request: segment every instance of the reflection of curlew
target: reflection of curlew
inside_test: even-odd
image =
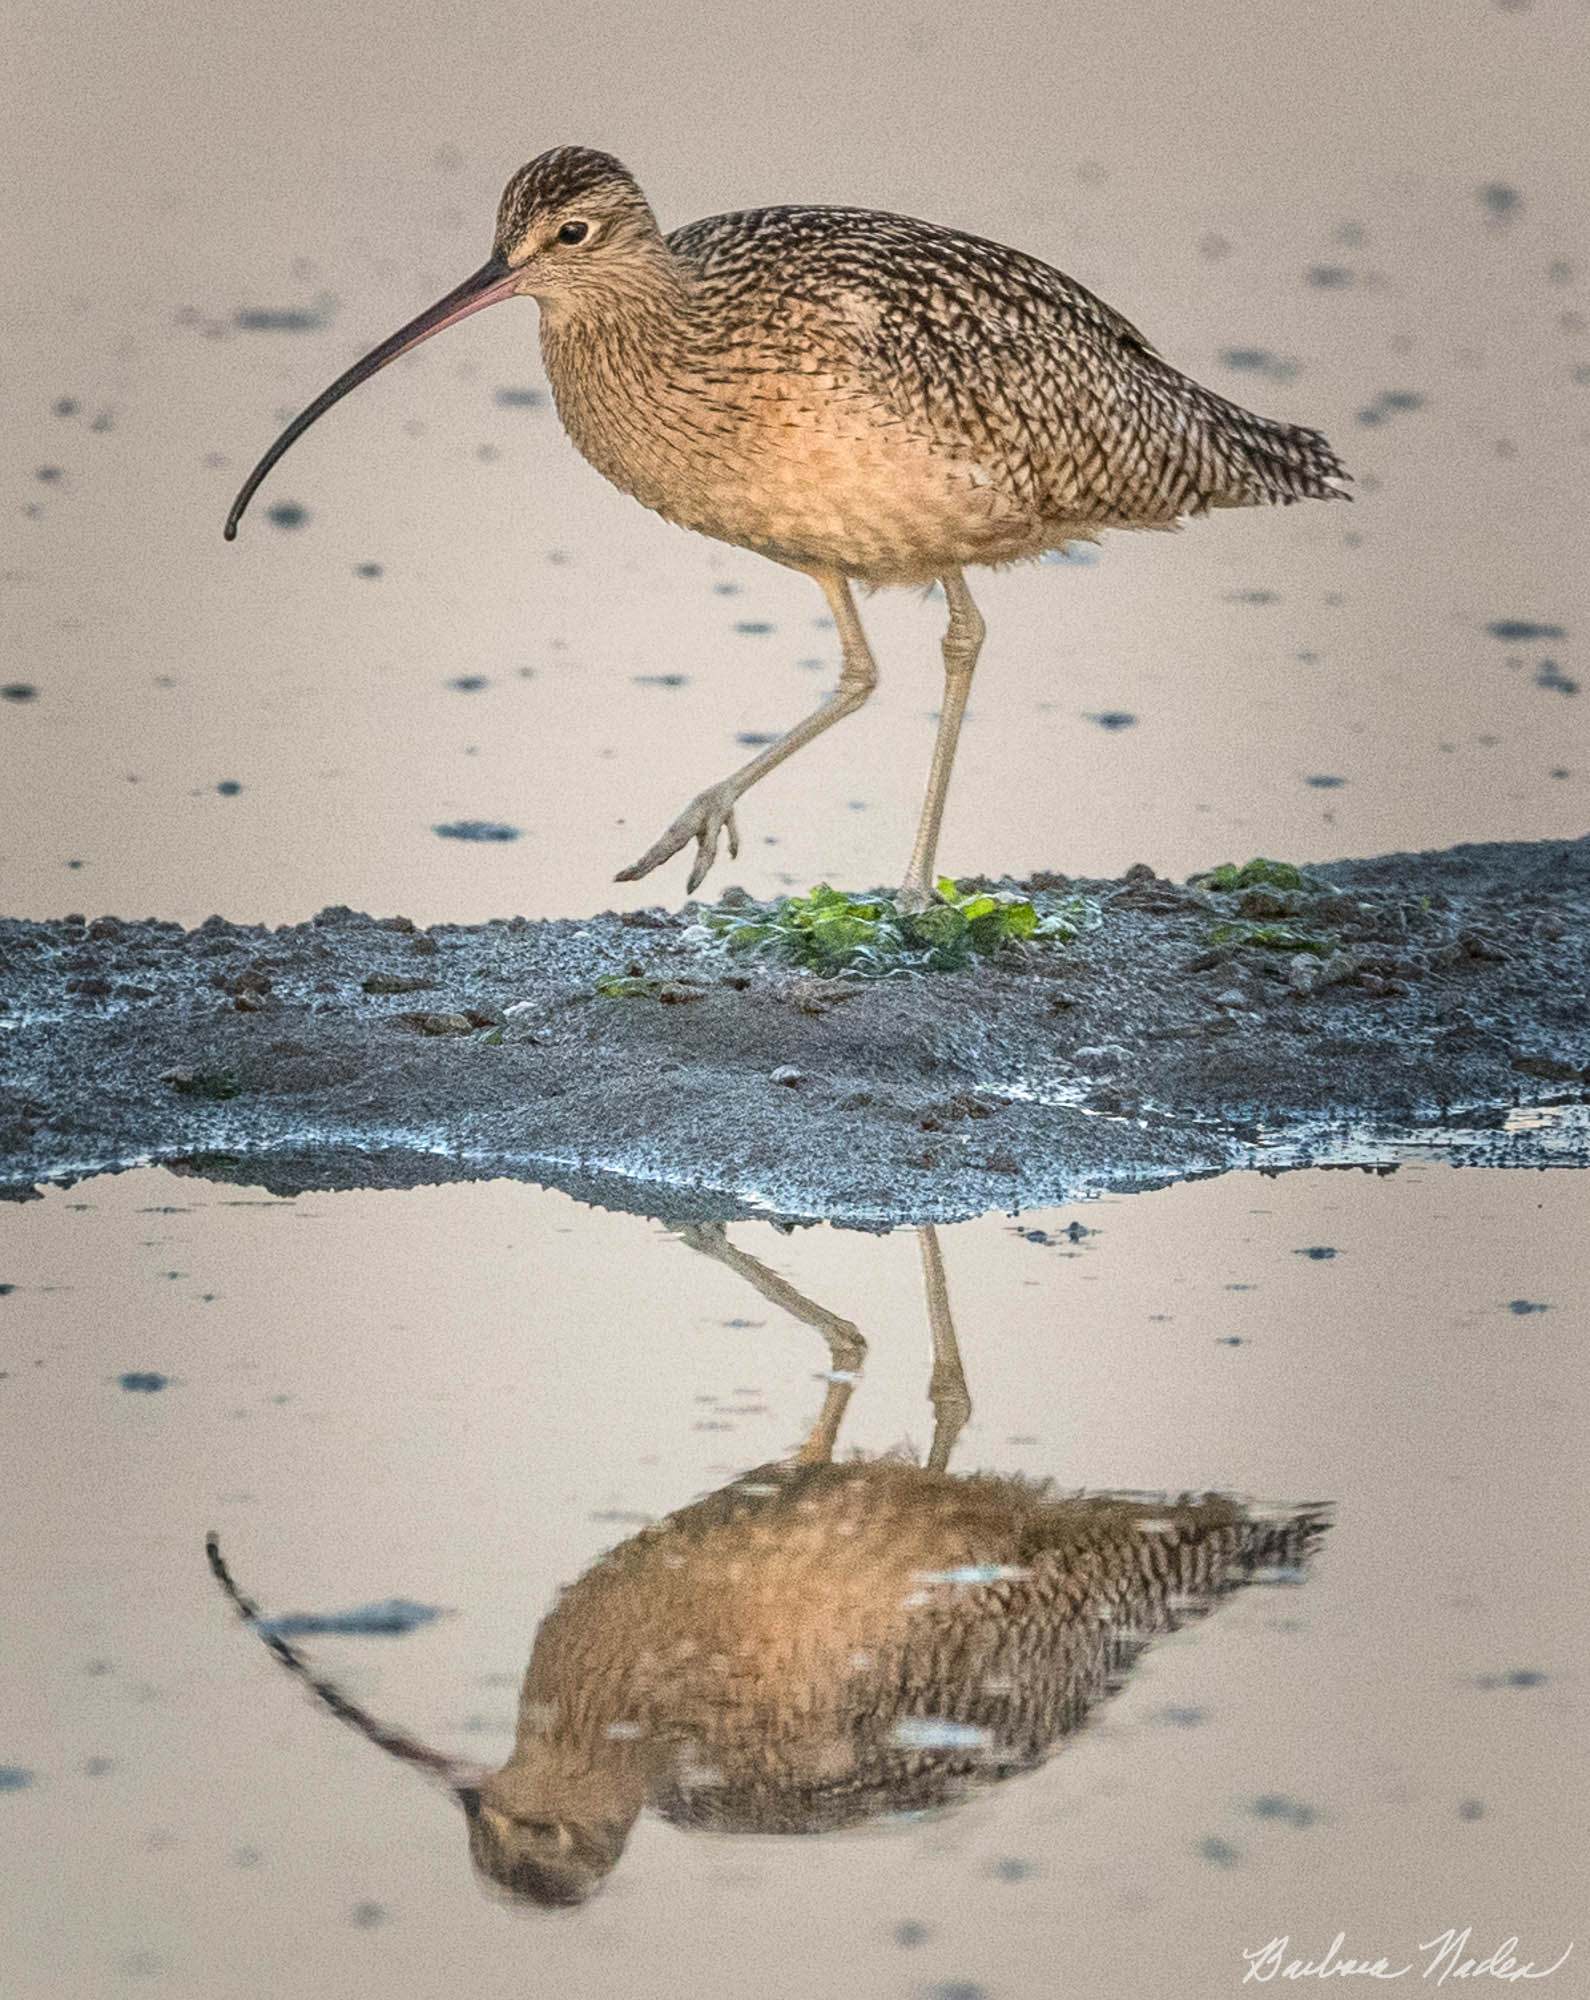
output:
[[[550,1905],[582,1902],[614,1866],[643,1807],[689,1826],[758,1833],[823,1832],[887,1814],[949,1805],[972,1788],[1037,1766],[1123,1678],[1148,1640],[1260,1577],[1296,1579],[1328,1521],[1324,1508],[1253,1509],[1225,1496],[1064,1495],[1019,1476],[949,1474],[948,1451],[969,1410],[933,1231],[920,1234],[934,1340],[935,1443],[926,1467],[900,1457],[832,1463],[832,1448],[864,1344],[854,1325],[811,1302],[712,1225],[684,1237],[825,1335],[837,1375],[806,1445],[643,1530],[596,1561],[541,1622],[523,1685],[514,1751],[498,1771],[470,1768],[379,1722],[320,1677],[277,1632],[263,1635],[277,1657],[335,1713],[392,1754],[446,1783],[465,1808],[476,1868],[515,1898]],[[212,1535],[211,1567],[245,1619],[259,1614],[236,1588]]]

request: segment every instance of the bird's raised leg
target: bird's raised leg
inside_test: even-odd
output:
[[[837,572],[811,572],[827,597],[841,639],[842,665],[838,684],[816,709],[733,774],[696,796],[638,860],[618,873],[616,881],[639,880],[682,849],[693,838],[698,847],[686,885],[692,894],[704,879],[715,858],[721,835],[727,834],[731,859],[738,854],[738,836],[733,809],[743,793],[796,751],[864,704],[877,685],[877,670],[846,579]]]
[[[949,605],[949,621],[942,643],[945,672],[945,690],[921,820],[908,869],[896,900],[901,909],[921,912],[933,900],[935,857],[956,747],[972,679],[986,628],[959,569],[946,572],[941,581]]]
[[[971,1403],[962,1365],[948,1297],[944,1268],[934,1227],[922,1226],[918,1234],[933,1346],[933,1366],[928,1395],[935,1414],[934,1434],[928,1460],[929,1471],[945,1471],[953,1448],[971,1412]]]
[[[770,1302],[820,1333],[829,1349],[830,1361],[824,1404],[813,1429],[793,1456],[800,1463],[826,1463],[831,1459],[843,1413],[861,1372],[867,1344],[855,1324],[811,1300],[763,1262],[730,1241],[721,1222],[682,1227],[678,1233],[682,1243],[740,1275]]]

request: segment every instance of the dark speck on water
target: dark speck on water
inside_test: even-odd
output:
[[[53,414],[59,418],[68,418],[81,413],[81,404],[77,399],[69,396],[64,396],[57,399],[53,405]]]
[[[44,484],[56,484],[65,476],[63,468],[53,465],[46,465],[36,469],[35,478]]]
[[[1493,220],[1504,221],[1513,218],[1522,206],[1523,197],[1517,189],[1505,183],[1493,182],[1476,189],[1477,198]]]
[[[215,788],[218,794],[224,797],[231,797],[239,795],[244,788],[238,780],[229,779],[218,782]]]
[[[316,307],[261,308],[240,308],[234,315],[233,323],[237,329],[247,331],[311,332],[322,330],[331,323],[332,309],[328,301]]]
[[[1015,1856],[998,1857],[991,1865],[989,1872],[1001,1882],[1013,1883],[1027,1880],[1036,1873],[1035,1865],[1031,1862]]]
[[[1567,637],[1566,629],[1558,625],[1530,620],[1509,618],[1492,621],[1485,628],[1489,635],[1500,640],[1516,642],[1551,639],[1562,639]]]
[[[1550,1309],[1548,1303],[1524,1298],[1516,1298],[1508,1302],[1508,1311],[1516,1316],[1524,1316],[1544,1312]]]
[[[1360,409],[1357,414],[1357,420],[1360,424],[1371,426],[1382,424],[1394,413],[1416,411],[1424,407],[1425,399],[1421,393],[1409,390],[1388,390],[1380,393],[1372,404]]]
[[[1339,289],[1349,287],[1355,279],[1350,268],[1337,265],[1313,265],[1305,273],[1306,282],[1314,287],[1328,289]]]
[[[497,405],[510,408],[536,408],[544,406],[547,401],[546,393],[533,387],[503,386],[495,391],[494,400]]]
[[[1298,372],[1298,363],[1263,348],[1227,348],[1220,351],[1219,360],[1223,366],[1233,371],[1259,374],[1273,381],[1284,382],[1294,379]]]
[[[156,1371],[128,1371],[119,1376],[118,1381],[120,1387],[126,1392],[152,1394],[163,1390],[168,1384],[170,1378]]]
[[[632,678],[635,685],[676,688],[687,684],[688,677],[684,673],[672,672],[635,675]]]
[[[1319,1245],[1300,1248],[1294,1254],[1315,1261],[1327,1261],[1335,1258],[1339,1253],[1335,1247]]]
[[[1541,688],[1571,696],[1580,693],[1580,682],[1562,672],[1556,661],[1546,658],[1540,662],[1534,677],[1534,684]]]
[[[771,634],[775,628],[772,623],[764,621],[742,620],[735,623],[734,630],[739,634],[753,636]]]
[[[490,685],[487,677],[480,675],[464,675],[449,679],[446,684],[452,690],[465,693],[481,691]]]
[[[1347,780],[1339,775],[1329,774],[1310,774],[1303,780],[1309,787],[1322,790],[1337,789],[1346,785]]]
[[[373,1929],[386,1922],[389,1914],[385,1906],[374,1900],[362,1900],[355,1904],[350,1912],[350,1920],[356,1928]]]
[[[895,1926],[894,1937],[896,1944],[902,1948],[911,1949],[925,1943],[931,1934],[928,1926],[920,1921],[907,1919],[902,1921]]]
[[[1206,1711],[1196,1706],[1170,1705],[1159,1710],[1154,1719],[1170,1726],[1188,1728],[1201,1725],[1206,1718]]]
[[[1541,1670],[1515,1668],[1504,1673],[1479,1675],[1475,1677],[1475,1686],[1486,1690],[1509,1689],[1530,1689],[1547,1684],[1548,1676]]]
[[[1279,593],[1269,589],[1256,588],[1226,593],[1226,601],[1259,606],[1267,606],[1281,601]]]
[[[254,1620],[254,1628],[262,1637],[297,1637],[331,1635],[382,1636],[403,1636],[448,1614],[441,1608],[398,1597],[340,1612],[291,1614]]]
[[[1240,1859],[1239,1851],[1230,1843],[1217,1836],[1208,1836],[1198,1844],[1197,1851],[1201,1857],[1223,1868],[1235,1867]]]
[[[522,830],[504,823],[474,820],[435,824],[432,832],[443,838],[476,842],[505,842],[520,839]]]
[[[1304,1803],[1282,1794],[1265,1794],[1252,1799],[1249,1810],[1258,1818],[1282,1821],[1300,1829],[1313,1825],[1318,1817],[1315,1809]]]
[[[16,703],[31,701],[37,697],[38,690],[32,683],[16,682],[0,686],[0,698]]]
[[[770,732],[743,731],[737,733],[734,740],[741,746],[754,748],[766,746],[777,740],[776,733]]]
[[[1138,719],[1134,713],[1123,711],[1086,712],[1085,719],[1108,731],[1119,731],[1135,726]]]
[[[1484,1816],[1484,1803],[1477,1799],[1469,1798],[1461,1801],[1457,1809],[1458,1818],[1465,1821],[1475,1821]]]
[[[384,572],[383,565],[373,562],[365,562],[355,566],[354,575],[364,579],[376,579],[381,577]]]
[[[9,1792],[25,1790],[33,1786],[35,1774],[27,1768],[13,1765],[0,1765],[0,1792]]]
[[[278,502],[265,509],[267,519],[275,526],[284,530],[295,530],[305,526],[310,518],[308,510],[297,502]]]

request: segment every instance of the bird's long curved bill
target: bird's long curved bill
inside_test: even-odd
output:
[[[242,1621],[257,1633],[282,1666],[300,1681],[331,1714],[392,1756],[446,1788],[467,1813],[474,1811],[488,1768],[435,1750],[402,1729],[387,1725],[342,1692],[336,1684],[321,1677],[298,1649],[264,1620],[257,1604],[240,1590],[221,1551],[217,1535],[212,1531],[206,1538],[206,1554],[211,1573]]]
[[[239,522],[252,497],[271,469],[299,437],[336,402],[398,357],[435,334],[483,308],[513,295],[517,275],[502,258],[495,256],[471,276],[368,353],[327,388],[291,422],[250,473],[232,505],[225,527],[225,540],[234,540]]]

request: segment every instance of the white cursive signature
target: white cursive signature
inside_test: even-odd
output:
[[[1421,1969],[1414,1960],[1393,1964],[1385,1955],[1366,1959],[1345,1953],[1346,1932],[1339,1932],[1319,1959],[1291,1955],[1291,1939],[1283,1934],[1241,1954],[1246,1966],[1241,1983],[1355,1976],[1394,1981],[1417,1971],[1417,1976],[1440,1987],[1449,1980],[1488,1977],[1508,1982],[1549,1977],[1566,1961],[1574,1947],[1571,1941],[1552,1964],[1543,1966],[1516,1957],[1520,1941],[1515,1934],[1504,1939],[1484,1956],[1470,1955],[1471,1927],[1451,1928],[1416,1947],[1425,1958]]]

